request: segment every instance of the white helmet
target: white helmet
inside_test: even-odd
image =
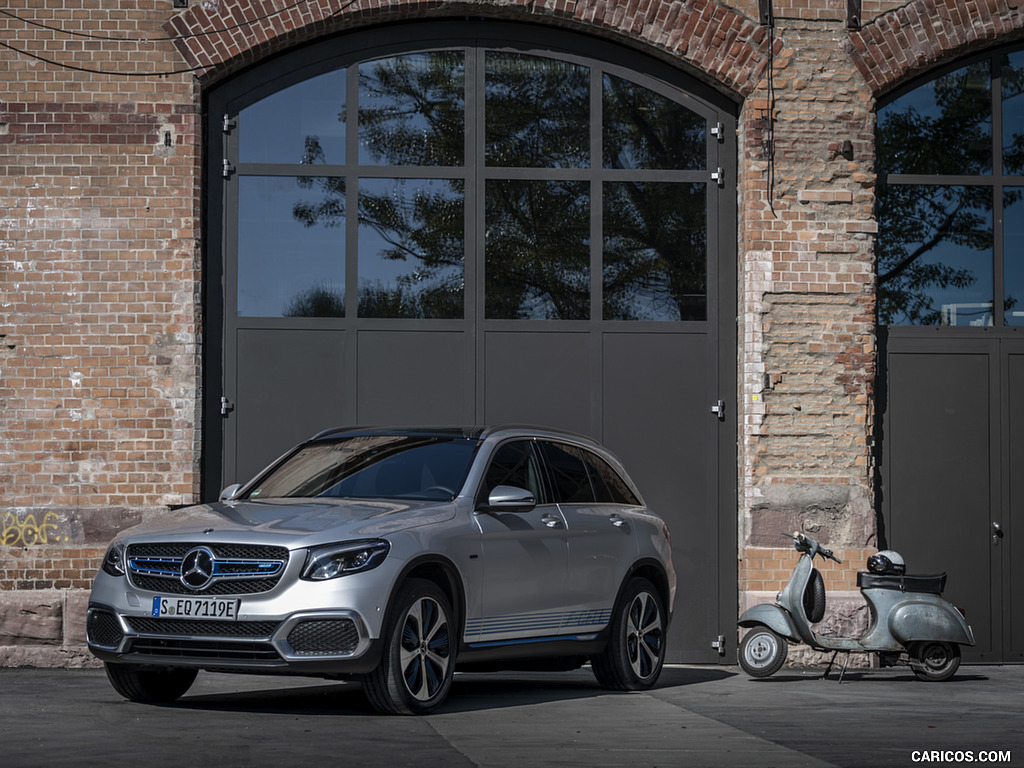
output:
[[[872,573],[884,575],[900,575],[905,574],[906,568],[904,559],[899,553],[891,550],[885,550],[869,557],[867,563],[868,570]]]

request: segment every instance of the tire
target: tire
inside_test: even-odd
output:
[[[916,677],[922,681],[937,682],[946,680],[953,676],[959,667],[961,656],[959,645],[945,642],[930,641],[918,643],[910,648],[911,666]]]
[[[654,686],[662,670],[665,654],[666,618],[661,596],[651,582],[643,578],[637,577],[630,580],[621,594],[613,611],[608,643],[600,654],[591,658],[591,666],[597,680],[602,687],[613,690],[645,690]]]
[[[820,572],[816,569],[812,569],[810,577],[803,596],[803,607],[807,618],[810,623],[816,623],[821,621],[825,614],[826,604],[826,597],[823,579]]]
[[[187,692],[197,677],[198,670],[185,668],[151,668],[105,662],[104,667],[108,679],[115,691],[130,701],[140,703],[168,703],[176,700]]]
[[[774,674],[782,667],[786,660],[788,652],[788,640],[765,626],[757,626],[750,630],[741,640],[738,651],[739,664],[749,676],[757,678],[765,678]]]
[[[398,591],[386,621],[382,659],[378,667],[363,678],[364,693],[371,706],[381,713],[422,715],[432,712],[445,700],[451,686],[455,664],[455,630],[451,605],[443,591],[433,582],[421,579],[409,579]]]

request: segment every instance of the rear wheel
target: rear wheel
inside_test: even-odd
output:
[[[920,680],[934,682],[947,680],[954,675],[960,664],[960,649],[958,645],[945,642],[929,641],[915,644],[910,650],[911,666],[915,675]]]
[[[591,659],[592,669],[598,681],[603,687],[615,690],[642,690],[650,688],[656,683],[664,663],[666,623],[661,597],[652,583],[637,576],[629,582],[620,597],[613,612],[609,641],[603,652]]]
[[[444,701],[450,688],[454,672],[455,652],[453,640],[452,609],[443,591],[433,582],[421,579],[410,579],[400,589],[395,599],[385,631],[382,659],[377,669],[363,678],[364,692],[371,705],[380,712],[388,714],[427,714],[435,709]]]
[[[759,626],[752,629],[744,636],[739,645],[738,658],[740,665],[749,676],[757,678],[763,678],[771,676],[781,668],[786,660],[788,652],[788,640],[767,627]]]
[[[105,671],[110,683],[119,694],[130,701],[141,703],[164,703],[175,701],[187,692],[197,677],[198,670],[183,668],[149,668],[113,663],[104,663]]]

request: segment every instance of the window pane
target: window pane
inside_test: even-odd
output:
[[[1024,175],[1024,50],[1003,57],[1000,74],[1002,105],[1002,120],[1003,172],[1008,175]]]
[[[344,316],[344,181],[340,179],[242,176],[238,178],[238,316],[301,317]]]
[[[892,174],[978,175],[992,173],[991,67],[988,61],[982,61],[938,77],[879,110],[877,140],[878,166],[882,172]]]
[[[455,166],[463,164],[465,120],[464,54],[460,51],[435,51],[375,60],[359,65],[359,142],[360,162],[369,164],[402,165]]]
[[[584,168],[590,167],[589,68],[568,62],[528,55],[492,52],[486,53],[485,121],[487,165],[505,167]]]
[[[605,75],[603,80],[604,168],[692,170],[705,168],[706,164],[706,121],[700,116],[681,105],[641,86],[613,76]]]
[[[430,179],[361,179],[359,193],[358,266],[359,282],[359,315],[364,317],[461,318],[464,313],[464,183],[460,180]]]
[[[595,491],[597,502],[631,505],[639,505],[639,501],[628,485],[612,467],[600,457],[583,449],[582,454],[590,474],[590,479]]]
[[[337,164],[344,162],[345,133],[345,69],[326,73],[286,88],[240,111],[238,121],[239,139],[239,161],[244,163]]]
[[[500,446],[493,457],[485,477],[479,501],[486,501],[493,489],[501,484],[531,491],[538,503],[546,503],[540,469],[530,441],[518,441]]]
[[[1003,260],[1005,296],[1004,300],[1005,324],[1012,326],[1024,326],[1024,187],[1004,189],[1004,256]]]
[[[539,444],[549,469],[555,503],[594,503],[595,499],[586,470],[577,450],[571,446],[543,442]]]
[[[589,185],[583,182],[491,180],[485,186],[486,226],[485,244],[486,316],[492,319],[548,319],[565,320],[588,319],[590,314],[590,270],[589,237],[590,206]]]
[[[686,184],[643,182],[605,183],[603,210],[604,243],[603,280],[603,316],[610,320],[705,320],[707,316],[706,190],[704,184]]]
[[[898,325],[991,325],[993,321],[993,235],[991,190],[986,187],[897,185],[880,186],[878,201],[880,233],[877,243],[878,265],[878,309],[880,323]]]

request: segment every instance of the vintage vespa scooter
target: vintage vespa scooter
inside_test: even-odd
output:
[[[775,604],[760,604],[745,611],[738,621],[739,627],[750,628],[739,645],[738,655],[741,667],[752,677],[765,678],[778,671],[786,660],[789,642],[806,644],[816,651],[834,651],[823,677],[827,677],[839,653],[847,653],[840,677],[840,683],[851,653],[880,652],[884,663],[909,663],[918,679],[928,681],[946,680],[956,672],[960,663],[960,645],[975,645],[973,633],[962,612],[940,597],[947,574],[905,575],[896,568],[885,567],[882,573],[859,572],[857,582],[870,610],[869,627],[860,638],[822,636],[810,626],[823,618],[825,610],[825,592],[821,574],[814,566],[815,556],[841,562],[834,554],[812,538],[802,533],[782,534],[793,539],[794,548],[801,554],[788,583],[778,595]],[[872,557],[879,560],[889,565],[887,558]]]

